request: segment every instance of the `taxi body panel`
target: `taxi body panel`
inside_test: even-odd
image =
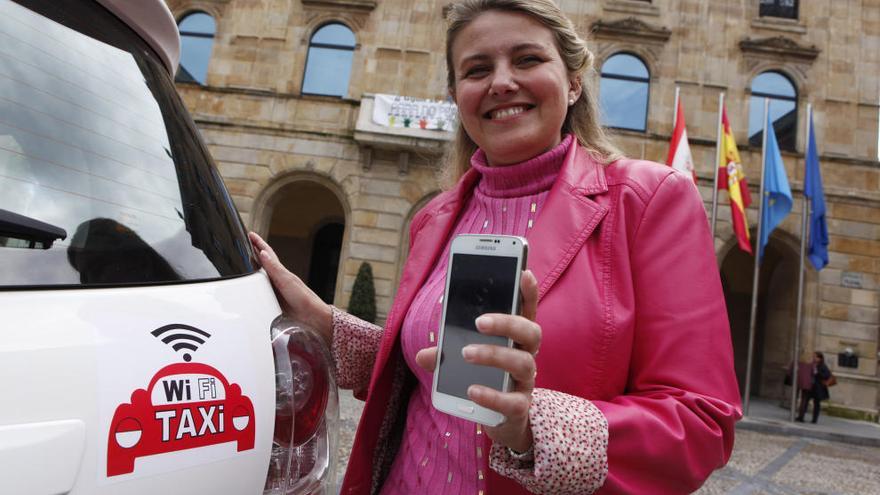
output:
[[[274,426],[275,372],[269,335],[271,323],[281,312],[264,271],[247,276],[214,282],[114,289],[53,290],[0,292],[0,314],[4,314],[4,335],[0,342],[0,389],[5,407],[0,407],[0,458],[15,458],[31,451],[25,472],[9,473],[0,465],[0,493],[51,493],[29,483],[24,486],[16,481],[46,478],[48,468],[61,465],[76,466],[74,482],[68,489],[74,494],[118,494],[258,493],[265,480]],[[219,401],[191,402],[200,405],[224,404],[224,436],[209,433],[200,412],[193,415],[195,429],[209,434],[176,440],[170,448],[159,447],[129,456],[131,467],[108,472],[108,463],[116,457],[113,437],[117,426],[141,395],[143,401],[152,402],[150,391],[162,385],[161,377],[182,373],[197,373],[224,378],[225,397]],[[180,353],[151,334],[153,330],[178,321],[208,331],[211,335],[186,363]],[[234,427],[235,409],[252,407],[253,420],[241,432]],[[163,418],[138,417],[149,430],[161,434]],[[58,433],[58,422],[80,424],[82,435]],[[13,425],[31,425],[31,430],[14,443],[10,439]],[[218,431],[219,410],[209,415]],[[179,423],[166,420],[176,437]],[[38,431],[48,432],[49,442]]]

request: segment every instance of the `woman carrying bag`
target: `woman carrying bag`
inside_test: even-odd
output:
[[[795,421],[803,422],[809,400],[813,401],[812,423],[816,424],[820,413],[820,405],[821,401],[830,399],[829,386],[836,385],[836,379],[831,372],[824,360],[824,353],[815,351],[812,366],[812,371],[811,375],[812,379],[811,388],[803,391],[801,399],[799,414]]]

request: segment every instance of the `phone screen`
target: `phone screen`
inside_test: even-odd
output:
[[[461,349],[470,344],[490,344],[507,346],[507,338],[481,334],[476,330],[475,319],[484,313],[512,313],[518,258],[505,256],[490,256],[456,253],[452,255],[448,297],[446,304],[445,326],[437,382],[437,390],[442,393],[466,399],[469,385],[478,384],[501,390],[503,386],[504,372],[499,368],[471,364],[463,360]]]

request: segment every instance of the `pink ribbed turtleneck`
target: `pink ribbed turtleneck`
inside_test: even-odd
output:
[[[485,492],[485,474],[488,452],[484,445],[483,432],[479,425],[437,411],[431,404],[432,375],[415,364],[415,355],[419,350],[436,345],[442,307],[441,300],[444,288],[450,241],[458,234],[477,233],[528,236],[562,165],[565,155],[574,141],[573,136],[567,135],[556,147],[525,162],[508,166],[490,167],[483,152],[479,149],[471,159],[471,164],[482,176],[462,212],[438,262],[415,298],[404,320],[401,336],[403,355],[418,382],[410,397],[404,434],[390,473],[382,488],[382,494],[437,493],[479,495]]]

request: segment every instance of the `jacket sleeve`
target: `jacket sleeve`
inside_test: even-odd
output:
[[[367,322],[331,306],[333,329],[331,348],[336,371],[337,384],[340,388],[353,390],[355,397],[364,400],[383,332],[381,327]]]
[[[608,455],[609,472],[601,493],[683,494],[696,490],[714,470],[727,463],[733,447],[735,422],[742,416],[726,308],[706,215],[700,196],[692,181],[682,174],[669,173],[648,198],[636,230],[630,239],[630,257],[634,307],[634,333],[625,393],[607,401],[593,401],[607,419],[609,428]]]

